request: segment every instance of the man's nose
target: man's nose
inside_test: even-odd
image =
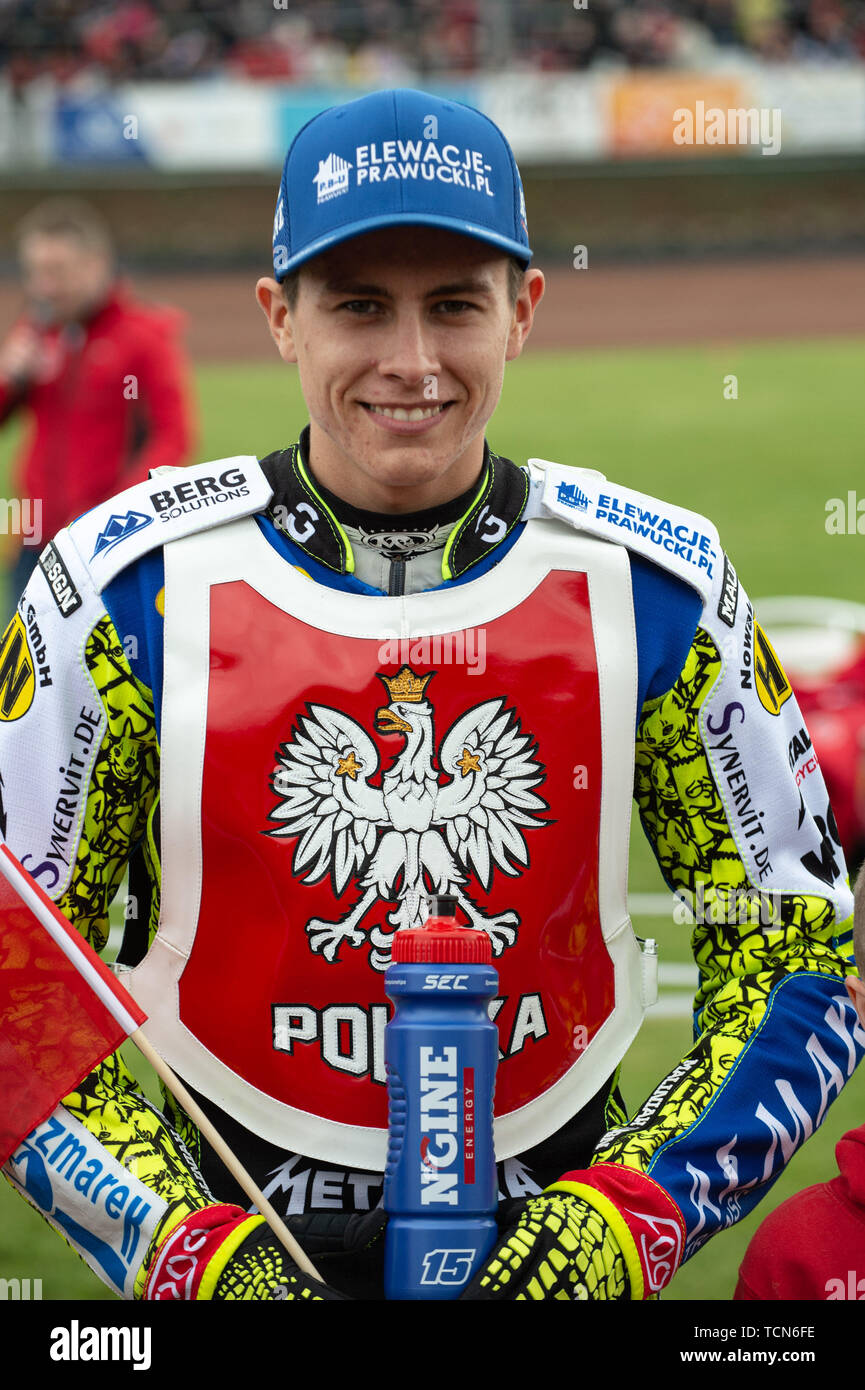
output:
[[[377,366],[379,373],[385,376],[396,376],[415,383],[429,375],[439,375],[441,366],[433,327],[425,323],[419,313],[408,312],[397,314],[387,331],[386,341],[381,344],[382,349]]]

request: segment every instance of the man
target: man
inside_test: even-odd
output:
[[[101,1272],[127,1298],[380,1298],[383,1221],[379,1203],[386,1146],[383,979],[395,931],[422,921],[431,892],[456,896],[459,919],[489,934],[499,971],[497,1109],[501,1242],[460,1296],[471,1299],[644,1299],[664,1287],[684,1259],[755,1204],[855,1067],[865,1041],[845,992],[851,900],[819,771],[796,787],[796,700],[709,521],[575,469],[534,461],[525,469],[490,451],[482,434],[500,395],[504,365],[522,351],[544,283],[531,261],[520,178],[502,133],[476,111],[417,91],[380,92],[317,116],[299,133],[286,159],[274,227],[274,273],[256,291],[281,357],[297,365],[311,421],[297,444],[261,460],[234,457],[159,476],[79,519],[45,554],[22,603],[22,642],[32,613],[51,653],[53,690],[38,689],[0,744],[9,843],[22,862],[97,945],[105,939],[107,907],[130,859],[130,915],[121,956],[153,1042],[188,1084],[314,1258],[326,1286],[295,1268],[173,1101],[164,1117],[147,1104],[117,1057],[98,1068],[14,1154],[6,1172]],[[635,776],[640,815],[665,877],[693,906],[700,977],[693,1048],[629,1120],[617,1087],[618,1066],[654,996],[656,957],[641,952],[626,915],[629,806]]]
[[[10,579],[14,600],[19,597],[46,537],[119,489],[146,478],[151,468],[185,463],[192,449],[194,431],[187,366],[179,335],[180,317],[173,311],[139,304],[117,276],[108,230],[97,213],[86,204],[62,197],[36,206],[18,227],[18,253],[26,302],[24,312],[0,346],[0,423],[23,410],[29,426],[16,464],[18,495],[39,507],[39,533],[20,549]]]

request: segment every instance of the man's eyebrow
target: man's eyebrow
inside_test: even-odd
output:
[[[476,276],[439,286],[429,292],[430,297],[442,295],[456,295],[465,293],[488,294],[493,291],[493,284],[486,276]]]
[[[335,278],[325,282],[323,288],[326,294],[349,294],[356,297],[368,296],[385,297],[390,297],[384,287],[369,283],[360,282],[344,278]]]
[[[363,297],[392,298],[391,292],[381,285],[338,277],[326,281],[323,286],[325,294],[340,295],[344,294],[359,298]],[[494,290],[491,282],[487,277],[480,276],[468,278],[434,287],[425,293],[427,298],[471,293],[476,294],[490,294]]]

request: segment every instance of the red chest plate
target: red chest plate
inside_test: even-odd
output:
[[[613,968],[602,938],[598,912],[598,839],[602,776],[598,679],[585,575],[554,570],[517,607],[476,630],[386,643],[325,633],[278,609],[240,580],[211,589],[211,655],[201,816],[203,869],[200,918],[180,984],[181,1019],[211,1052],[264,1094],[343,1124],[386,1126],[383,1030],[390,1008],[383,987],[393,930],[423,920],[426,893],[451,891],[459,898],[458,919],[491,934],[500,983],[496,1017],[501,1047],[495,1113],[510,1114],[567,1073],[614,1007]]]

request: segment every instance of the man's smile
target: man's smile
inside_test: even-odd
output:
[[[391,432],[410,434],[423,433],[437,424],[453,402],[438,403],[430,406],[393,406],[360,401],[360,404],[377,425]]]

